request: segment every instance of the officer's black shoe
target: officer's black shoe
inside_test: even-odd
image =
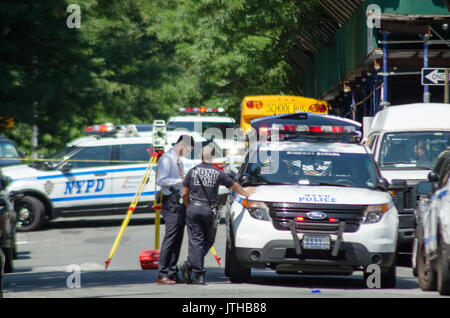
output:
[[[197,285],[206,285],[206,284],[204,280],[204,275],[198,275],[200,276],[196,276],[192,282],[192,284]]]
[[[175,274],[171,276],[168,278],[174,281],[178,284],[185,282],[180,278],[178,274]]]
[[[190,284],[192,281],[191,275],[192,273],[191,269],[189,267],[186,263],[183,263],[180,267],[180,269],[182,273],[182,278],[185,283]]]

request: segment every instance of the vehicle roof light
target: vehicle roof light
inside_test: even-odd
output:
[[[260,109],[264,106],[263,105],[262,101],[247,101],[246,106],[249,108],[253,108]]]
[[[177,110],[181,113],[203,113],[201,114],[208,113],[221,113],[225,112],[225,109],[221,107],[209,108],[203,106],[201,107],[182,107]]]
[[[270,132],[270,128],[268,127],[260,127],[259,130],[260,134],[268,134]]]

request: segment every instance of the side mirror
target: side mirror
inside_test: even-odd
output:
[[[4,189],[8,186],[11,181],[12,180],[8,177],[4,176],[0,176],[0,189]]]
[[[428,196],[432,194],[434,189],[433,187],[433,183],[432,182],[422,181],[423,182],[419,182],[417,186],[417,193],[420,195],[426,195]]]
[[[387,190],[389,186],[389,184],[387,180],[388,179],[382,178],[381,178],[377,180],[377,186],[382,189],[385,190]]]
[[[69,172],[72,168],[72,164],[68,162],[65,163],[61,166],[59,170],[63,173],[65,173]]]
[[[241,186],[244,186],[250,183],[251,181],[250,175],[248,174],[244,174],[239,177],[239,182]]]
[[[431,171],[428,175],[428,181],[431,182],[438,182],[439,178],[438,174],[432,171],[432,173]]]

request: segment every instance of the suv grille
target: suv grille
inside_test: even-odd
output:
[[[305,221],[297,224],[296,225],[297,230],[314,231],[325,231],[337,231],[339,227],[339,222],[345,222],[346,226],[344,232],[355,232],[358,230],[366,209],[367,205],[341,205],[317,204],[266,202],[266,203],[269,208],[269,212],[272,219],[273,226],[279,230],[289,230],[289,221],[294,219],[299,216],[304,217]],[[326,213],[327,217],[323,220],[312,220],[308,218],[307,213],[312,211],[320,211]],[[336,223],[328,221],[328,218],[334,218],[338,220]]]

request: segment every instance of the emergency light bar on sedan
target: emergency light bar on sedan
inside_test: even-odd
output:
[[[296,113],[292,114],[286,114],[270,116],[257,119],[251,121],[252,127],[255,129],[258,136],[265,135],[269,138],[272,131],[278,131],[281,140],[284,140],[304,137],[309,138],[319,138],[340,139],[341,142],[349,139],[354,142],[360,141],[361,133],[361,124],[352,120],[330,115],[324,115],[312,113]]]
[[[226,109],[222,108],[217,108],[197,107],[182,107],[178,109],[180,113],[196,114],[207,113],[224,113]]]

